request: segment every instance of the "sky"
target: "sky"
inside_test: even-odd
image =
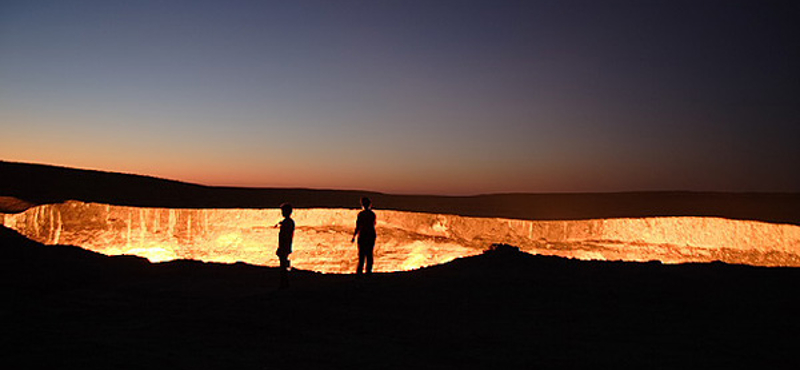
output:
[[[591,192],[663,190],[800,192],[800,131],[800,3],[793,1],[498,1],[79,1],[0,1],[0,160],[50,164],[149,175],[210,185],[374,190],[393,193],[458,195],[515,192]]]

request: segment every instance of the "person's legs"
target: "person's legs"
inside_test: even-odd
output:
[[[358,261],[356,274],[358,278],[362,274],[362,270],[364,266],[365,260],[365,255],[362,247],[359,244]]]
[[[373,264],[373,254],[371,249],[366,255],[366,274],[371,276]]]
[[[375,240],[365,240],[362,248],[362,252],[366,261],[366,272],[369,276],[372,273],[373,263],[374,260],[373,255]]]
[[[288,256],[279,256],[280,264],[280,288],[284,288],[288,287],[288,271],[290,264]]]

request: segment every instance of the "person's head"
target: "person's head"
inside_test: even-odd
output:
[[[280,205],[280,206],[283,217],[287,218],[291,216],[293,208],[291,204],[289,203],[284,203]]]
[[[363,208],[365,209],[369,209],[371,206],[371,200],[367,197],[362,197],[360,201]]]

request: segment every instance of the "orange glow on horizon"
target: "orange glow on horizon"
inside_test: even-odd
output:
[[[51,148],[37,147],[16,149],[17,155],[3,158],[4,161],[60,167],[79,170],[87,170],[143,176],[207,186],[261,188],[295,188],[374,191],[390,194],[406,194],[462,196],[497,193],[522,192],[549,192],[556,193],[590,191],[621,191],[629,188],[602,187],[595,189],[586,187],[587,179],[569,171],[557,170],[557,165],[534,178],[529,176],[511,177],[494,173],[498,169],[475,167],[468,172],[427,168],[408,168],[395,164],[383,164],[377,167],[359,167],[339,166],[305,157],[304,162],[283,163],[267,160],[226,160],[218,158],[208,158],[194,152],[177,155],[156,150],[132,156],[117,154],[97,157],[55,146]],[[506,180],[500,184],[495,180],[499,176]],[[535,189],[530,187],[531,183],[537,184]]]

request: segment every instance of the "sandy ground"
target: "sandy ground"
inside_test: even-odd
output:
[[[3,368],[46,368],[481,368],[795,368],[799,363],[796,348],[800,303],[794,298],[800,287],[800,269],[764,268],[721,264],[663,265],[656,263],[588,262],[510,252],[493,252],[407,273],[378,274],[367,280],[357,280],[351,275],[329,275],[293,270],[291,289],[277,290],[277,270],[241,264],[228,265],[183,261],[153,264],[137,257],[108,257],[67,246],[43,246],[2,227],[0,231],[0,257],[4,303],[1,311]]]

